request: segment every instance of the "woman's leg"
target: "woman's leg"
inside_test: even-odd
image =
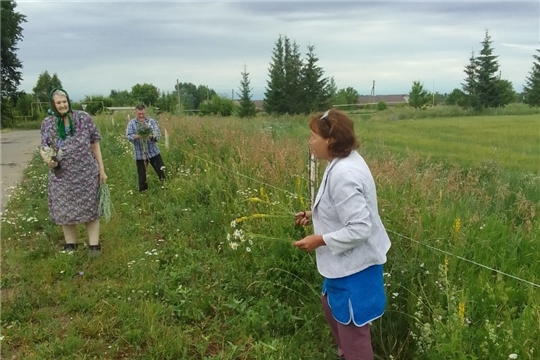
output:
[[[99,237],[100,223],[99,219],[94,221],[86,223],[85,224],[88,235],[89,240],[89,244],[90,246],[94,246],[99,245]]]
[[[373,360],[373,352],[370,333],[370,325],[368,324],[361,327],[357,327],[352,323],[345,325],[338,323],[338,328],[339,336],[345,360]]]
[[[352,322],[347,325],[342,324],[336,321],[333,316],[330,308],[328,304],[326,295],[322,295],[321,299],[326,319],[330,327],[338,347],[338,356],[342,357],[346,360],[373,360],[373,353],[370,332],[370,325],[368,324],[361,327],[355,326]]]
[[[76,225],[62,225],[62,228],[66,244],[76,244],[77,233],[76,229]]]
[[[329,307],[326,295],[321,295],[321,300],[325,317],[331,329],[331,331],[337,344],[338,348],[338,356],[342,357],[344,353],[343,353],[340,342],[338,327],[338,322],[333,318],[330,307]]]

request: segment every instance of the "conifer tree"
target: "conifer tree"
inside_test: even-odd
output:
[[[409,93],[409,99],[408,101],[409,105],[415,108],[421,108],[429,103],[432,95],[429,93],[419,81],[414,81],[410,92]]]
[[[239,89],[241,96],[239,101],[240,105],[238,112],[239,117],[243,118],[246,117],[251,117],[255,116],[257,111],[255,105],[251,99],[252,95],[251,94],[252,88],[250,88],[250,83],[249,74],[247,71],[247,67],[248,66],[244,65],[244,69],[241,74],[242,78]]]
[[[465,81],[462,85],[463,92],[466,98],[463,104],[460,105],[465,105],[476,110],[480,110],[481,108],[477,93],[478,83],[477,75],[478,71],[477,68],[477,64],[474,52],[473,50],[469,59],[469,64],[466,66],[464,71],[466,75]]]
[[[319,110],[319,111],[326,110],[330,104],[330,98],[328,78],[324,78],[324,70],[317,64],[319,60],[314,52],[315,46],[309,45],[305,63],[302,69],[301,88],[302,99],[301,104],[303,106],[299,109],[301,113],[308,113]]]
[[[532,70],[529,72],[530,76],[526,80],[526,84],[524,88],[524,102],[531,106],[535,106],[536,107],[540,106],[540,49],[537,49],[538,54],[533,55],[534,60]]]
[[[272,61],[269,70],[269,78],[267,85],[263,107],[267,113],[284,113],[286,108],[285,99],[286,101],[285,86],[285,76],[284,53],[284,39],[281,34],[275,44],[272,55]]]
[[[502,105],[499,92],[498,91],[497,81],[499,77],[499,69],[498,56],[493,55],[492,40],[487,30],[486,29],[485,38],[481,43],[482,47],[479,54],[475,60],[476,64],[476,87],[479,103],[482,108],[497,107]]]
[[[285,36],[284,41],[284,48],[285,52],[284,55],[285,77],[285,94],[286,104],[284,113],[292,114],[301,113],[303,95],[302,90],[301,79],[303,62],[302,61],[299,46],[296,42],[291,42],[289,38]]]

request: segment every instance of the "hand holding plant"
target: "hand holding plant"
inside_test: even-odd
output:
[[[146,140],[154,136],[153,130],[149,125],[145,124],[140,124],[137,129],[137,133],[141,138],[142,140]]]
[[[60,162],[62,158],[62,150],[55,147],[51,147],[45,146],[47,147],[42,147],[40,150],[40,154],[45,163],[50,167],[56,169],[57,171],[60,167]]]

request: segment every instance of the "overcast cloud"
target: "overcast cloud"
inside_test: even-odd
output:
[[[540,4],[537,0],[521,2],[416,1],[372,2],[273,1],[165,2],[143,1],[20,1],[16,9],[27,17],[23,32],[24,39],[19,44],[18,56],[23,63],[23,80],[20,89],[31,93],[41,72],[57,73],[66,89],[76,101],[87,95],[108,95],[111,90],[130,90],[136,83],[152,83],[164,92],[173,92],[176,81],[207,85],[222,94],[231,95],[232,89],[238,90],[244,63],[249,71],[254,100],[262,99],[268,79],[268,70],[274,44],[281,33],[298,44],[303,55],[311,43],[327,78],[333,76],[339,88],[353,87],[361,94],[370,94],[373,80],[376,94],[409,93],[413,81],[421,81],[427,89],[444,93],[460,87],[464,77],[463,71],[472,51],[479,52],[486,28],[492,37],[494,54],[498,55],[502,78],[511,80],[516,91],[521,91],[533,63],[533,55],[540,46]]]

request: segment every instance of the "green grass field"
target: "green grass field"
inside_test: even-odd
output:
[[[27,170],[24,183],[16,190],[2,219],[1,307],[1,357],[7,359],[171,359],[336,360],[336,350],[322,314],[319,297],[321,283],[312,254],[301,253],[290,244],[312,230],[292,225],[292,213],[309,207],[307,138],[306,117],[258,117],[253,120],[159,116],[161,131],[167,133],[168,147],[160,141],[168,178],[164,188],[150,170],[148,194],[139,194],[131,147],[125,138],[125,116],[114,119],[107,115],[96,119],[103,137],[101,144],[113,203],[111,223],[102,222],[103,255],[90,259],[84,247],[72,255],[60,254],[63,242],[61,228],[50,223],[47,207],[47,174],[41,159],[37,155]],[[386,314],[371,326],[376,359],[537,359],[540,352],[540,223],[537,216],[540,211],[540,122],[537,116],[494,116],[401,120],[359,115],[355,118],[361,149],[377,181],[381,215],[393,242],[385,269],[388,303]],[[85,243],[85,231],[80,227],[80,243]]]
[[[463,118],[444,118],[379,122],[363,121],[359,123],[359,133],[366,132],[362,136],[368,142],[383,144],[391,153],[402,154],[413,152],[423,157],[427,156],[431,157],[436,161],[449,161],[464,166],[473,166],[485,163],[489,163],[500,166],[506,169],[520,172],[539,173],[540,169],[540,118],[537,114],[526,116],[484,116]]]

